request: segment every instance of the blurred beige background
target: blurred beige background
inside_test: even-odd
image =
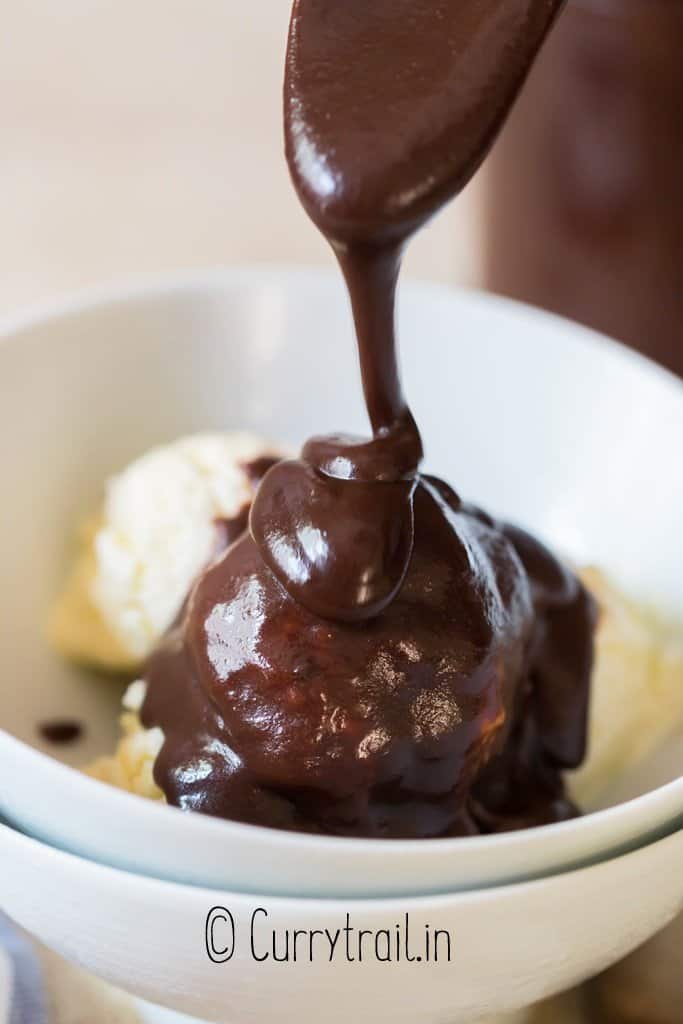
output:
[[[62,292],[140,272],[260,260],[330,262],[328,250],[297,205],[282,156],[281,83],[289,3],[283,0],[122,0],[25,0],[5,6],[0,46],[0,313]],[[477,183],[415,242],[407,262],[411,274],[472,283],[478,276]]]

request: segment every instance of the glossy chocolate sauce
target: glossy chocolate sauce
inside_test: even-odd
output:
[[[69,719],[55,719],[41,723],[37,728],[42,738],[47,742],[53,745],[63,746],[75,743],[82,738],[84,731],[83,725],[80,721]]]
[[[247,501],[234,516],[218,518],[215,522],[216,534],[214,553],[216,558],[244,533],[248,528],[251,503]],[[280,456],[264,455],[241,465],[251,484],[256,488],[268,471],[280,461]]]
[[[203,575],[189,597],[184,615],[149,662],[143,722],[163,728],[165,740],[154,774],[169,801],[184,808],[263,825],[358,836],[442,836],[521,827],[560,819],[575,813],[564,794],[561,771],[578,766],[584,755],[594,616],[592,603],[578,582],[533,538],[463,503],[447,484],[419,473],[422,442],[402,392],[394,337],[394,299],[401,253],[407,239],[468,181],[484,157],[560,4],[546,0],[465,0],[457,4],[435,0],[298,0],[291,20],[285,89],[286,148],[293,180],[304,206],[334,247],[348,285],[355,319],[363,384],[373,437],[314,437],[299,458],[278,463],[262,478],[245,531]]]

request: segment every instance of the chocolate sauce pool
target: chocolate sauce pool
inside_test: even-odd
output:
[[[39,733],[44,740],[49,743],[60,746],[69,745],[75,743],[82,738],[84,731],[84,726],[80,721],[72,719],[53,719],[39,724],[38,729]]]
[[[595,610],[583,587],[536,540],[464,503],[447,484],[419,473],[423,445],[401,388],[394,329],[395,290],[403,246],[412,234],[467,182],[485,156],[561,3],[557,0],[374,0],[297,0],[291,20],[285,87],[286,150],[294,184],[305,208],[333,246],[346,279],[354,313],[363,385],[373,437],[313,437],[298,458],[278,463],[265,474],[251,509],[248,528],[202,576],[191,593],[182,618],[149,661],[143,723],[163,728],[165,740],[154,775],[170,803],[214,815],[277,827],[360,836],[441,836],[521,827],[562,819],[575,813],[565,796],[561,773],[580,764],[584,751]]]

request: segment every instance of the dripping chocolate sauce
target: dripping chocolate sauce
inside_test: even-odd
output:
[[[216,533],[214,549],[216,558],[248,529],[251,502],[246,502],[233,517],[221,517],[215,520],[215,527]],[[280,461],[280,456],[264,455],[242,464],[241,468],[254,488],[257,488],[261,481],[268,471]]]
[[[561,0],[374,0],[296,0],[291,20],[284,92],[286,152],[294,184],[303,205],[335,250],[351,298],[371,438],[317,437],[307,441],[299,458],[279,462],[264,474],[249,515],[249,530],[225,537],[226,550],[195,583],[182,618],[147,664],[143,724],[163,728],[165,739],[154,773],[169,802],[184,808],[261,825],[355,836],[447,836],[525,827],[574,815],[561,775],[584,759],[595,609],[580,583],[535,539],[463,502],[445,482],[421,474],[422,442],[402,390],[396,348],[393,305],[403,249],[412,234],[465,185],[484,158],[559,8]]]

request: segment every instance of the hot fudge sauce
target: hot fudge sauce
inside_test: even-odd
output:
[[[584,755],[594,619],[593,604],[579,583],[533,538],[462,502],[447,484],[419,473],[423,445],[401,388],[394,333],[394,298],[402,247],[419,226],[468,181],[488,149],[560,5],[548,0],[440,2],[436,0],[297,0],[291,21],[285,89],[286,150],[301,202],[336,250],[351,296],[372,439],[330,437],[310,439],[298,459],[282,461],[266,472],[251,509],[249,527],[197,581],[182,618],[147,664],[143,724],[162,727],[166,739],[155,766],[155,778],[171,804],[262,825],[361,836],[442,836],[520,827],[566,818],[575,812],[563,794],[562,771],[579,765]]]
[[[83,724],[79,721],[71,719],[54,719],[40,723],[38,730],[42,738],[47,742],[52,744],[61,746],[68,745],[75,743],[82,738],[84,731]]]

